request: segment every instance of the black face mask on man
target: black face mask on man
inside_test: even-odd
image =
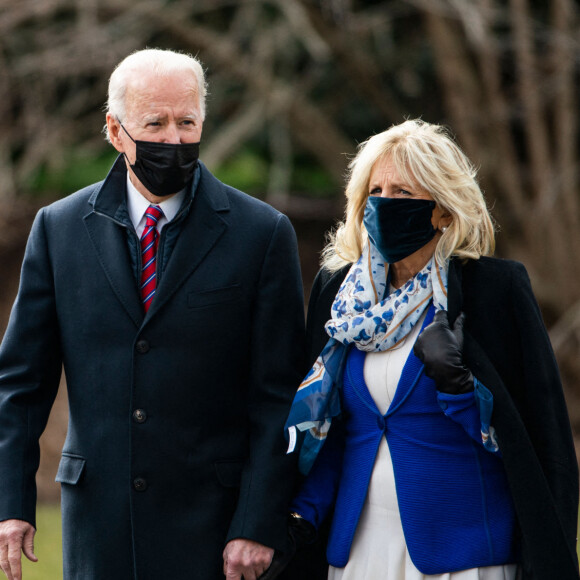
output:
[[[136,157],[134,165],[130,163],[125,153],[125,157],[134,173],[147,189],[156,196],[163,197],[176,193],[181,190],[191,181],[198,162],[200,143],[177,144],[134,140],[122,124],[120,125],[136,146]]]
[[[435,236],[436,232],[431,221],[432,216],[436,203],[430,200],[395,198],[369,197],[365,209],[363,222],[371,242],[389,264],[395,263],[409,256],[424,246]]]

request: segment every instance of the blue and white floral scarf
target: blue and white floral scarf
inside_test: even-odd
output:
[[[369,352],[390,350],[408,335],[432,301],[436,310],[447,310],[447,282],[448,262],[439,265],[434,256],[424,268],[400,288],[385,297],[388,281],[388,268],[378,250],[370,243],[365,246],[360,258],[350,269],[338,292],[331,309],[331,318],[324,326],[330,338],[314,365],[301,384],[295,396],[285,428],[288,434],[289,444],[288,453],[292,452],[296,445],[296,429],[306,432],[300,451],[299,466],[302,473],[308,473],[326,438],[332,419],[340,413],[340,396],[338,387],[349,345],[354,344],[358,349]]]

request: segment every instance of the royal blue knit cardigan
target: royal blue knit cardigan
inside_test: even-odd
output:
[[[439,574],[466,569],[517,562],[514,538],[515,515],[500,453],[491,453],[482,445],[480,405],[478,399],[491,397],[488,390],[477,382],[475,393],[450,395],[437,392],[433,381],[423,373],[423,364],[410,352],[393,401],[385,416],[379,412],[366,386],[363,375],[365,353],[352,347],[345,366],[342,393],[343,419],[332,426],[328,438],[300,492],[291,507],[317,527],[334,505],[334,514],[327,550],[328,562],[337,568],[346,565],[381,439],[386,436],[392,458],[399,506],[406,543],[413,563],[422,574]],[[429,323],[433,315],[431,310],[424,324]]]

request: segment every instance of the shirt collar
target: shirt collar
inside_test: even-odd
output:
[[[151,204],[135,187],[131,181],[129,175],[127,171],[127,203],[130,219],[136,230],[146,211]],[[186,188],[167,199],[157,204],[161,208],[166,219],[169,222],[176,216],[182,204],[186,189]]]

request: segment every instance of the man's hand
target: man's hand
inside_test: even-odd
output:
[[[228,542],[223,553],[224,564],[223,569],[227,580],[247,580],[257,580],[270,566],[274,552],[272,548],[267,547],[251,540],[243,539],[235,539]]]
[[[11,519],[0,522],[0,567],[9,580],[22,580],[21,550],[29,560],[35,562],[38,560],[34,553],[34,536],[36,532],[35,528],[27,522],[16,519]]]

